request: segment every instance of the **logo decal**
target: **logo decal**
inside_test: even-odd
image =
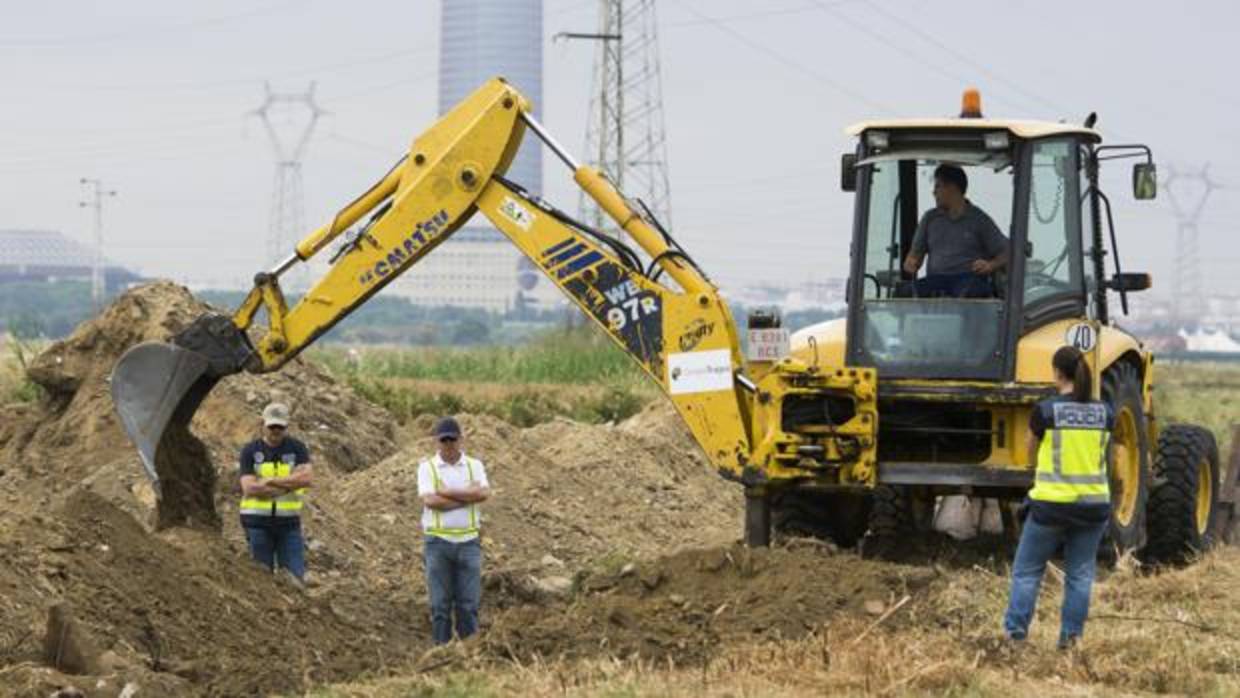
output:
[[[441,210],[430,218],[417,224],[412,232],[402,241],[391,249],[386,256],[378,260],[359,277],[359,283],[364,286],[398,272],[414,256],[416,252],[442,234],[450,218],[445,210]]]
[[[619,283],[603,290],[602,294],[606,301],[605,317],[612,330],[621,330],[631,322],[638,322],[645,316],[654,315],[658,310],[658,300],[653,292],[644,290],[629,278]]]
[[[498,208],[498,211],[523,230],[528,232],[534,222],[534,216],[523,206],[510,196],[505,196]]]
[[[690,351],[699,345],[703,339],[713,334],[715,323],[709,323],[699,318],[689,324],[686,330],[679,338],[679,348],[683,351]]]
[[[726,349],[670,354],[667,359],[668,390],[671,395],[719,391],[730,389],[733,383],[733,370],[730,351]]]

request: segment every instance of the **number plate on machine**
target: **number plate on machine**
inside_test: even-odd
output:
[[[790,354],[790,344],[789,333],[786,328],[773,328],[769,329],[748,329],[748,353],[750,361],[778,361]]]

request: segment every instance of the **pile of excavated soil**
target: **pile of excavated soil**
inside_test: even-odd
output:
[[[241,552],[212,533],[181,528],[153,534],[117,507],[89,491],[78,491],[53,510],[5,519],[0,531],[0,613],[6,633],[41,628],[47,606],[68,602],[98,651],[109,654],[100,673],[121,684],[133,682],[143,689],[139,695],[183,695],[196,692],[214,695],[264,695],[272,691],[303,691],[314,684],[356,676],[425,650],[429,622],[405,599],[368,594],[362,588],[340,589],[330,595],[304,594],[282,576],[273,576],[243,560]],[[22,643],[6,637],[11,656],[0,656],[0,664],[27,658],[38,637]],[[61,676],[62,681],[86,689],[96,682]]]
[[[179,285],[157,283],[135,289],[34,360],[29,374],[47,392],[40,402],[0,408],[0,586],[0,673],[33,696],[62,683],[115,696],[126,681],[157,694],[255,694],[274,691],[294,692],[405,662],[426,648],[429,631],[421,559],[415,464],[433,451],[429,417],[400,428],[387,412],[367,402],[311,362],[297,360],[275,375],[237,375],[223,380],[205,400],[178,455],[209,469],[197,484],[180,482],[198,513],[156,526],[154,495],[112,408],[106,379],[124,350],[142,340],[165,340],[207,309]],[[725,545],[739,537],[741,492],[715,474],[667,406],[658,406],[625,424],[593,426],[559,421],[524,430],[488,417],[461,415],[468,452],[487,461],[496,496],[483,508],[487,553],[483,627],[501,624],[505,613],[562,598],[582,570],[604,562],[659,555],[678,548]],[[310,574],[305,592],[250,563],[237,519],[237,449],[257,435],[261,406],[276,398],[292,404],[292,433],[308,443],[317,469],[304,517]],[[41,656],[49,608],[68,603],[78,624],[108,659],[99,674],[77,678],[56,673]]]
[[[98,317],[80,325],[71,336],[52,345],[30,364],[28,375],[46,391],[46,399],[37,405],[10,408],[0,432],[0,460],[15,464],[21,473],[30,477],[51,476],[66,483],[95,471],[102,461],[122,456],[132,460],[135,474],[140,472],[136,453],[126,438],[113,411],[108,382],[114,364],[128,348],[142,341],[164,341],[212,308],[196,300],[186,288],[167,282],[157,282],[127,291]],[[259,412],[268,401],[279,400],[290,402],[292,429],[315,442],[315,460],[341,471],[351,471],[378,461],[392,451],[396,440],[392,421],[385,411],[359,398],[324,371],[308,361],[295,360],[279,372],[265,375],[238,374],[219,383],[196,414],[192,430],[204,438],[220,465],[235,468],[235,452],[242,443],[259,436]]]
[[[495,570],[518,571],[533,565],[532,574],[556,576],[571,574],[555,561],[580,565],[583,561],[664,554],[679,548],[727,544],[739,538],[743,501],[740,488],[719,478],[684,430],[670,406],[659,404],[634,417],[659,427],[644,429],[629,425],[585,425],[561,419],[523,430],[486,415],[461,415],[465,452],[485,461],[494,496],[483,508],[483,534],[490,566]],[[417,539],[421,511],[417,499],[417,463],[435,452],[429,435],[429,419],[412,424],[412,432],[423,435],[402,451],[341,483],[334,493],[344,508],[405,540]]]
[[[679,666],[703,663],[728,645],[770,639],[795,639],[821,630],[823,625],[842,614],[879,616],[932,583],[938,574],[931,569],[870,562],[810,540],[788,548],[748,549],[740,545],[694,550],[622,567],[619,571],[583,575],[577,581],[574,597],[546,605],[528,604],[506,611],[482,639],[491,653],[525,663],[534,659],[599,657],[640,658],[664,665],[669,659]]]
[[[27,481],[40,481],[39,493],[62,494],[84,480],[152,524],[218,527],[236,493],[236,455],[241,445],[259,435],[259,414],[265,403],[278,400],[291,404],[292,431],[313,445],[313,460],[336,473],[364,468],[396,450],[396,432],[390,414],[362,399],[310,361],[295,360],[279,372],[263,375],[239,374],[220,382],[199,408],[190,430],[204,441],[199,445],[190,434],[169,432],[174,449],[161,449],[158,467],[182,473],[182,478],[165,482],[166,497],[156,516],[153,497],[134,448],[124,434],[112,406],[108,381],[113,367],[125,350],[142,341],[164,341],[211,308],[193,298],[186,288],[165,281],[127,291],[98,317],[80,325],[71,336],[52,345],[31,363],[28,374],[47,394],[39,404],[8,407],[0,428],[0,463],[8,463],[0,480],[0,497]],[[225,506],[217,513],[212,502]]]

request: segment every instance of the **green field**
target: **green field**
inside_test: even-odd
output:
[[[587,421],[608,421],[629,415],[661,395],[657,386],[620,350],[594,330],[589,328],[549,333],[533,342],[514,347],[361,348],[359,359],[351,362],[345,348],[329,347],[313,350],[309,356],[327,365],[332,372],[345,379],[366,396],[404,418],[426,413],[461,411],[493,414],[523,425],[562,416]],[[1155,412],[1161,425],[1186,422],[1202,425],[1214,431],[1225,460],[1231,444],[1230,424],[1240,422],[1240,363],[1173,362],[1156,364]]]
[[[1207,427],[1216,435],[1225,467],[1231,452],[1231,426],[1240,423],[1240,363],[1156,363],[1154,404],[1157,416],[1162,426],[1175,423],[1191,423]]]
[[[437,347],[409,348],[357,348],[352,356],[348,349],[330,346],[315,349],[310,355],[368,399],[384,407],[402,421],[423,414],[441,414],[463,412],[492,415],[523,427],[561,417],[593,423],[623,420],[659,397],[659,389],[630,358],[593,328],[551,331],[531,342],[511,347],[485,346],[459,348]]]

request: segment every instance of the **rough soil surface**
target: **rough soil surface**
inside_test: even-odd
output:
[[[564,563],[611,556],[619,558],[660,555],[679,548],[728,543],[740,537],[741,491],[718,478],[684,431],[670,407],[659,404],[632,418],[661,426],[647,430],[629,425],[584,425],[561,419],[524,430],[485,415],[461,415],[465,452],[485,460],[495,498],[484,507],[484,539],[491,570],[557,576],[566,572],[552,560],[545,566],[541,560],[548,555]],[[384,528],[401,539],[412,540],[418,536],[420,511],[416,491],[417,462],[434,452],[433,440],[423,435],[397,454],[341,483],[333,495],[377,528]],[[432,420],[426,419],[411,424],[413,434],[427,435]]]
[[[107,380],[116,359],[135,342],[167,339],[207,308],[180,286],[160,282],[135,289],[34,360],[29,373],[47,393],[39,403],[0,407],[0,684],[0,695],[45,695],[72,684],[88,695],[116,696],[130,682],[151,695],[256,695],[274,691],[295,692],[404,664],[428,649],[429,625],[422,574],[416,483],[416,462],[432,452],[429,418],[403,426],[316,366],[300,359],[272,376],[239,375],[223,380],[203,403],[183,444],[187,454],[199,440],[203,451],[189,459],[207,468],[183,493],[182,515],[157,520],[154,494],[112,409]],[[467,451],[487,461],[496,495],[484,508],[487,553],[483,627],[500,626],[505,613],[563,603],[582,571],[695,546],[725,546],[739,536],[740,492],[713,473],[667,406],[656,407],[624,424],[593,426],[561,421],[523,430],[491,418],[462,415]],[[250,564],[237,520],[236,450],[257,435],[259,410],[274,398],[292,405],[292,433],[309,443],[317,474],[304,517],[310,573],[305,591]],[[99,674],[71,676],[49,667],[44,657],[49,608],[68,608],[81,631],[104,656],[83,658]]]
[[[583,574],[576,582],[576,593],[569,599],[544,606],[529,603],[505,612],[482,640],[495,655],[523,662],[535,659],[603,657],[652,659],[656,665],[692,665],[707,661],[730,644],[772,639],[796,639],[822,629],[823,624],[843,614],[880,616],[904,597],[926,588],[938,575],[933,569],[867,562],[816,541],[801,541],[787,548],[749,550],[741,545],[684,551],[675,555],[624,566],[619,570]]]

